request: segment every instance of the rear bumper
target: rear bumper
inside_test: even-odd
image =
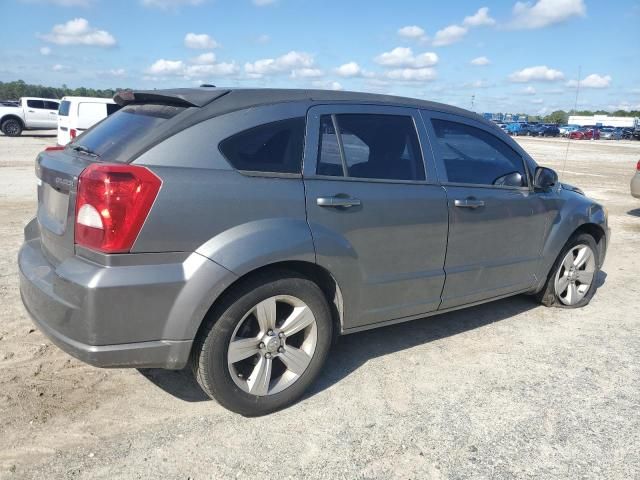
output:
[[[135,254],[123,255],[118,264],[107,266],[98,264],[78,256],[73,256],[56,266],[52,265],[43,253],[39,236],[30,238],[28,234],[18,256],[21,297],[26,309],[39,329],[64,351],[89,364],[101,367],[147,367],[181,369],[187,364],[192,344],[200,324],[210,306],[222,290],[236,277],[227,270],[199,254]],[[34,227],[31,223],[25,230],[33,232]]]

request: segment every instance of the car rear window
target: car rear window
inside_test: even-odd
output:
[[[78,138],[76,142],[86,147],[102,157],[108,156],[113,160],[117,161],[118,154],[126,148],[129,143],[142,137],[185,110],[185,107],[154,104],[136,104],[126,106],[112,115]]]
[[[62,101],[59,106],[58,115],[63,116],[68,116],[69,114],[71,102],[69,101]]]
[[[298,117],[264,124],[238,133],[222,141],[219,146],[221,152],[233,167],[239,170],[250,171],[282,173],[300,173],[303,152],[305,121],[303,117]]]

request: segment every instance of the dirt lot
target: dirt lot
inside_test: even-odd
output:
[[[564,171],[563,180],[577,185],[608,207],[613,234],[600,289],[590,306],[580,310],[546,309],[521,296],[437,317],[344,337],[333,351],[323,375],[305,399],[285,411],[253,420],[232,414],[205,398],[184,372],[95,369],[70,358],[34,329],[19,299],[16,257],[22,238],[22,227],[35,212],[34,155],[55,139],[34,135],[20,138],[0,137],[0,303],[0,478],[328,478],[640,478],[640,288],[640,202],[629,195],[629,180],[640,157],[640,142],[573,141],[564,167],[566,141],[555,139],[519,139],[539,163]]]

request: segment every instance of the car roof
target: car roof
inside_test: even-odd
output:
[[[224,113],[264,105],[280,103],[306,101],[315,103],[330,102],[361,103],[382,104],[392,106],[401,106],[432,110],[466,116],[487,123],[494,124],[476,113],[457,107],[436,102],[405,97],[361,92],[305,89],[236,88],[199,87],[201,88],[183,88],[160,90],[148,90],[122,91],[117,93],[114,97],[115,102],[121,105],[132,103],[156,102],[165,102],[198,107],[215,112]]]

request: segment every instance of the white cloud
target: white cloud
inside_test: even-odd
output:
[[[199,65],[191,65],[185,67],[183,74],[186,78],[190,78],[206,76],[227,76],[235,74],[239,71],[239,69],[235,62],[222,62],[222,63]]]
[[[160,59],[155,62],[147,69],[147,73],[154,77],[163,76],[181,76],[188,79],[197,77],[210,76],[225,76],[234,74],[238,72],[239,68],[234,62],[228,63],[207,63],[188,65],[181,60],[172,60]],[[211,59],[208,56],[205,60]]]
[[[63,24],[55,24],[50,33],[43,35],[39,35],[40,38],[48,42],[60,45],[83,45],[105,47],[111,47],[116,44],[116,40],[109,32],[91,27],[86,19],[82,18],[76,18]]]
[[[254,62],[247,62],[244,66],[245,71],[251,78],[259,78],[265,75],[282,73],[287,71],[304,68],[309,68],[313,66],[314,62],[313,56],[304,52],[291,51],[277,58],[267,58],[258,60]]]
[[[50,47],[48,47],[44,46],[46,47],[41,47],[39,51],[40,51],[41,55],[46,56],[50,55],[52,51]]]
[[[415,82],[430,81],[436,79],[436,71],[432,68],[405,68],[403,69],[397,69],[389,70],[385,75],[388,79],[410,82]]]
[[[146,7],[157,8],[164,10],[177,9],[183,6],[196,6],[204,3],[204,0],[141,0],[141,4]]]
[[[173,61],[172,60],[158,59],[148,70],[149,73],[155,75],[169,75],[182,74],[184,70],[184,63],[180,60]]]
[[[184,44],[187,48],[196,49],[211,49],[219,47],[219,45],[217,41],[207,34],[198,34],[190,32],[186,34],[184,40]]]
[[[399,36],[407,39],[416,40],[423,42],[427,42],[428,38],[424,29],[416,25],[408,25],[410,26],[405,26],[399,29],[397,32]]]
[[[475,66],[485,66],[490,64],[491,63],[489,59],[488,58],[484,56],[479,56],[481,57],[474,58],[470,63]]]
[[[459,26],[454,24],[455,25],[450,25],[436,32],[433,42],[433,46],[444,46],[452,44],[457,42],[461,40],[467,34],[468,30],[466,27]]]
[[[52,70],[58,72],[67,72],[72,70],[70,66],[60,64],[56,64],[52,66]]]
[[[316,88],[332,90],[343,90],[343,87],[339,82],[335,81],[315,81],[311,84]]]
[[[536,89],[532,86],[528,86],[524,88],[518,92],[524,95],[534,95],[537,93]]]
[[[122,68],[117,68],[119,69],[111,69],[106,72],[105,71],[106,75],[113,77],[120,78],[126,77],[126,70]]]
[[[488,15],[489,9],[488,7],[481,7],[474,15],[465,17],[462,24],[468,27],[488,26],[495,25],[496,21]]]
[[[299,69],[292,70],[291,77],[294,78],[315,78],[323,76],[325,74],[322,70],[314,68],[303,68]]]
[[[485,80],[477,80],[463,84],[463,87],[466,88],[478,89],[479,88],[488,88],[492,86],[492,84]]]
[[[274,4],[278,1],[276,0],[253,0],[253,4],[258,7],[269,6]]]
[[[579,86],[582,88],[605,88],[609,87],[612,80],[612,76],[606,75],[602,76],[597,74],[591,74],[586,77],[580,81]],[[575,80],[569,80],[566,85],[570,87],[574,87],[578,85],[578,82]]]
[[[560,71],[552,69],[546,66],[533,66],[514,72],[509,75],[509,80],[513,82],[545,81],[555,81],[564,79],[564,74]]]
[[[540,104],[544,103],[544,100],[540,98],[535,98],[531,100],[532,105],[533,104]]]
[[[385,52],[376,57],[375,61],[379,64],[386,67],[399,67],[418,68],[431,67],[438,63],[438,55],[432,52],[425,52],[414,56],[412,49],[407,47],[397,47],[389,52]]]
[[[354,77],[362,75],[363,72],[361,68],[357,63],[352,61],[342,65],[335,69],[336,74],[343,77]]]
[[[256,39],[257,43],[261,44],[265,44],[270,42],[271,38],[269,35],[265,34],[260,34]]]
[[[199,55],[191,60],[193,64],[201,65],[214,64],[216,60],[216,56],[215,53],[211,52],[207,52],[200,55]]]
[[[513,8],[513,17],[509,25],[512,29],[536,29],[563,22],[573,17],[579,16],[583,18],[586,14],[586,7],[583,0],[538,0],[534,3],[517,1]]]

